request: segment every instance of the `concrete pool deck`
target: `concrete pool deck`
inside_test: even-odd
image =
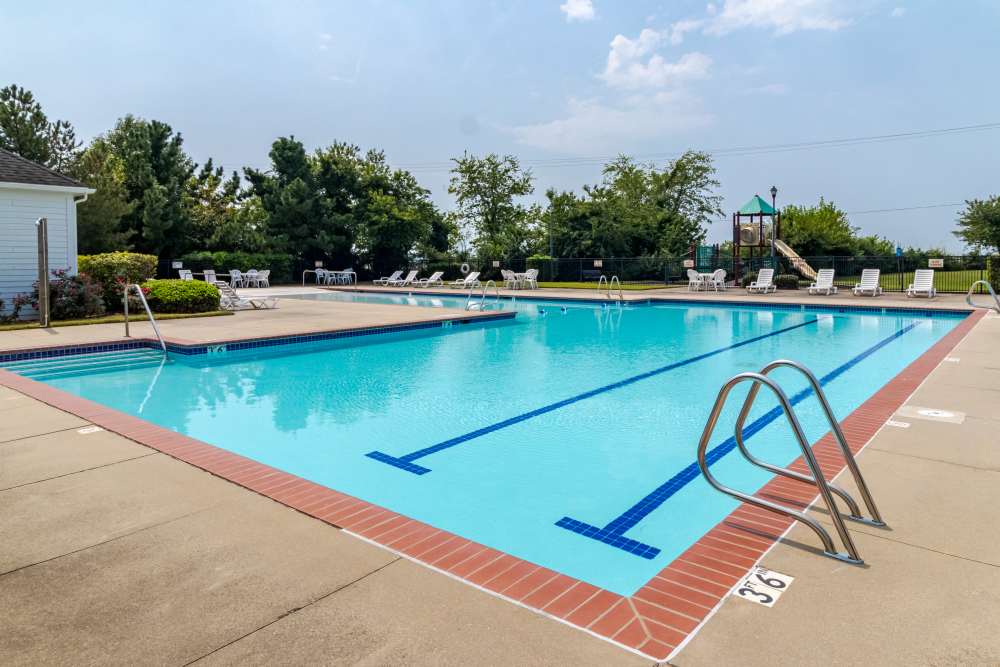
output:
[[[0,662],[9,663],[92,661],[185,663],[203,656],[218,662],[297,662],[469,664],[651,664],[639,657],[341,533],[330,526],[107,431],[77,433],[91,423],[4,388],[0,391],[0,510],[5,518],[0,528],[0,573],[0,604],[19,611],[0,622]],[[980,634],[978,645],[927,624],[940,614],[932,607],[923,617],[912,613],[915,605],[927,612],[928,564],[905,549],[947,552],[960,560],[998,567],[989,533],[972,540],[974,526],[990,526],[997,484],[948,481],[933,465],[969,465],[995,475],[998,463],[987,439],[996,430],[990,402],[1000,388],[999,317],[982,318],[952,354],[961,361],[942,363],[907,404],[967,412],[962,425],[908,419],[910,429],[883,428],[859,459],[893,532],[849,525],[869,563],[865,569],[842,566],[793,545],[815,543],[814,536],[797,531],[764,557],[764,565],[797,578],[775,608],[767,609],[739,600],[727,600],[698,636],[672,660],[678,664],[784,662],[781,651],[747,656],[748,635],[794,639],[787,664],[802,664],[819,653],[850,661],[919,662],[948,655],[991,656],[997,634],[989,624],[995,579],[962,575],[951,597],[977,599],[968,611],[953,603],[946,607],[954,622]],[[771,619],[797,601],[815,614],[815,628],[834,622],[840,633],[819,632],[819,651],[798,634],[800,618],[790,612],[780,634],[772,635]],[[897,629],[901,617],[944,652],[915,659],[902,648],[888,656],[895,642],[915,644]],[[928,521],[919,521],[928,503],[913,508],[913,493],[935,489],[949,501]],[[829,570],[890,574],[867,580],[831,592]],[[876,460],[891,453],[904,458],[927,487],[893,483],[901,464]],[[879,603],[864,614],[865,625],[851,622],[859,613],[850,606],[860,593]],[[941,446],[967,442],[966,459],[949,462]],[[863,632],[878,640],[850,653],[858,642],[837,640]],[[703,639],[735,613],[734,631],[724,631],[705,645]],[[878,444],[894,435],[903,439],[907,455]],[[884,555],[878,544],[896,540],[900,553]],[[823,604],[836,604],[837,616],[821,616]],[[787,550],[802,563],[775,559]],[[947,432],[920,432],[928,423]],[[322,544],[316,551],[295,547]],[[260,540],[262,526],[271,540]]]

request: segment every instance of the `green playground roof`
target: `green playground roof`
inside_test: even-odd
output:
[[[758,195],[756,195],[738,210],[739,215],[774,215],[775,209]]]

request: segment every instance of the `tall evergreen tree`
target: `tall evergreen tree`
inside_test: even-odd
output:
[[[68,171],[79,154],[80,143],[76,140],[74,130],[69,122],[60,120],[51,123],[40,105],[30,90],[12,84],[0,90],[0,147],[64,173]]]

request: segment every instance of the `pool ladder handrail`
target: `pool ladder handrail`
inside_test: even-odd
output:
[[[697,459],[699,467],[707,482],[719,491],[744,502],[791,518],[805,524],[815,532],[822,542],[825,555],[852,564],[863,563],[833,498],[833,492],[844,499],[851,511],[849,518],[879,527],[886,525],[878,511],[867,485],[822,389],[814,374],[801,364],[788,360],[777,360],[767,365],[758,373],[746,372],[733,376],[721,388],[698,445]],[[818,522],[802,512],[725,486],[711,475],[706,461],[707,447],[731,389],[744,382],[751,382],[752,385],[736,423],[734,438],[741,453],[752,464],[779,475],[816,486],[825,504],[846,552],[838,552],[830,535]],[[805,375],[822,406],[832,431],[872,518],[862,518],[857,504],[846,491],[826,480],[787,396],[778,384],[767,375],[778,367],[792,367]],[[759,392],[761,385],[768,386],[777,397],[782,409],[792,428],[812,477],[798,472],[767,463],[751,455],[745,445],[742,433],[746,419]]]
[[[140,300],[146,312],[162,351],[165,356],[167,355],[167,347],[158,327],[157,323],[152,313],[141,287],[137,284],[126,284],[124,290],[124,297],[125,337],[129,337],[128,294],[130,290],[134,289]]]
[[[613,275],[608,284],[608,298],[611,299],[614,284],[617,283],[618,285],[618,298],[620,302],[624,301],[623,291],[619,277],[617,275]]]
[[[974,308],[982,308],[988,310],[993,310],[1000,314],[1000,299],[994,290],[991,283],[986,280],[976,280],[970,287],[966,296],[966,301],[968,305]],[[994,298],[995,306],[980,306],[974,303],[972,300],[973,293],[976,287],[981,284],[985,285],[990,295]]]
[[[494,304],[499,305],[501,298],[500,291],[495,281],[491,279],[486,282],[482,287],[482,291],[479,305],[471,303],[473,292],[471,289],[466,302],[465,310],[476,310],[483,311],[485,308],[485,303],[488,290],[492,284],[495,294]]]
[[[606,286],[605,288],[610,292],[609,282],[607,277],[602,273],[598,282],[597,291],[599,295],[601,293],[602,285]]]

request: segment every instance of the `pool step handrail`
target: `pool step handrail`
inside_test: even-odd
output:
[[[879,527],[886,527],[847,441],[818,380],[810,370],[800,363],[785,359],[780,359],[767,364],[758,373],[765,376],[778,368],[792,368],[797,370],[807,378],[822,407],[834,437],[871,518],[862,517],[858,503],[844,490],[830,482],[826,483],[831,491],[841,497],[850,509],[849,519]],[[741,452],[749,462],[782,476],[815,485],[815,481],[804,474],[767,463],[753,456],[746,447],[743,438],[744,426],[760,388],[760,383],[754,383],[748,394],[736,423],[734,437]]]
[[[624,298],[620,279],[617,275],[613,275],[611,279],[608,284],[608,299],[612,299],[612,292],[614,284],[617,283],[618,285],[618,297],[620,302],[623,302]]]
[[[707,482],[715,489],[740,501],[786,516],[806,525],[816,533],[823,545],[825,555],[850,564],[864,564],[833,498],[833,492],[823,473],[787,396],[780,386],[765,373],[744,372],[730,378],[721,388],[710,414],[698,445],[697,459],[700,470]],[[738,447],[751,463],[791,478],[811,484],[817,487],[846,552],[838,551],[831,536],[821,524],[803,512],[725,486],[712,475],[706,460],[708,447],[722,411],[733,388],[745,382],[752,382],[751,393],[736,426]],[[784,413],[791,426],[812,477],[766,464],[749,455],[741,441],[743,423],[761,385],[766,386],[775,394]],[[801,365],[782,360],[764,367],[767,372],[777,367],[790,365],[806,372],[811,382],[816,378]],[[813,388],[817,389],[826,410],[829,406],[817,381]],[[884,526],[876,508],[872,513],[875,518],[870,523]],[[866,486],[862,486],[866,504],[871,500]],[[838,441],[844,436],[837,425],[836,429]],[[831,411],[826,414],[836,424]],[[873,501],[869,506],[870,512],[874,507]],[[858,468],[854,462],[852,472]],[[853,463],[853,455],[848,459]]]
[[[128,294],[133,288],[140,299],[159,343],[160,348],[165,356],[167,355],[167,347],[158,327],[158,325],[152,313],[141,287],[137,284],[126,284],[124,291],[124,301],[125,337],[130,337],[129,330]]]
[[[471,289],[466,302],[465,310],[477,310],[481,311],[485,310],[486,300],[489,287],[492,286],[495,293],[495,297],[494,304],[499,306],[501,298],[499,289],[495,281],[491,279],[486,282],[482,287],[481,297],[478,305],[471,302],[473,294]]]
[[[599,295],[602,289],[602,285],[605,285],[605,289],[606,289],[610,292],[609,282],[607,277],[602,273],[598,281],[597,290]]]
[[[968,305],[974,308],[983,308],[989,310],[993,310],[1000,314],[1000,298],[994,290],[991,283],[986,280],[976,280],[970,287],[966,296],[966,301]],[[991,306],[979,306],[972,301],[972,297],[976,287],[981,284],[984,285],[993,299],[995,305]]]

